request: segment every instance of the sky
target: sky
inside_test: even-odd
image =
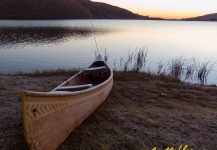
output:
[[[151,17],[159,17],[169,19],[179,19],[193,17],[200,16],[213,13],[217,13],[217,0],[93,0],[91,1],[102,2],[107,3],[113,5],[130,10],[132,12]]]

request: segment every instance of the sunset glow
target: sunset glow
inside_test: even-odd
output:
[[[137,13],[141,15],[152,17],[159,17],[169,19],[179,19],[193,17],[209,14],[213,13],[217,13],[217,1],[215,0],[190,0],[192,1],[186,0],[176,0],[178,1],[170,0],[148,0],[144,1],[140,0],[93,0],[97,2],[102,2],[117,6],[123,8],[127,9],[133,12],[133,13]]]
[[[159,11],[157,10],[153,11],[149,10],[151,11],[145,11],[147,12],[141,11],[136,12],[141,15],[147,16],[148,15],[150,17],[159,17],[169,19],[179,19],[188,18],[192,17],[206,15],[202,13],[187,12],[171,11]]]

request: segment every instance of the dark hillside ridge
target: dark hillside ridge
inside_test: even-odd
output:
[[[209,14],[202,16],[195,17],[191,18],[185,18],[181,20],[188,21],[217,21],[217,13],[212,13],[214,14]]]
[[[154,18],[150,18],[146,16],[142,16],[137,14],[132,13],[132,12],[122,8],[114,6],[104,3],[95,2],[91,2],[90,5],[90,10],[94,19],[156,19]]]
[[[0,18],[3,19],[67,19],[71,18],[75,19],[84,18],[88,18],[89,16],[88,12],[85,6],[86,5],[83,5],[84,1],[82,0],[32,0],[1,0],[0,3]]]
[[[132,12],[125,9],[114,6],[108,4],[83,0],[1,0],[0,3],[0,19],[91,19],[87,4],[89,4],[89,8],[90,8],[93,19],[149,19],[147,20],[162,19],[160,18],[150,18],[147,16],[143,16],[136,14],[132,13]]]

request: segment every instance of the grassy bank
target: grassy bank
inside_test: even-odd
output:
[[[87,119],[59,146],[58,150],[81,149],[139,149],[152,149],[155,147],[158,149],[165,149],[168,147],[173,147],[177,149],[181,146],[187,145],[191,148],[196,149],[217,149],[215,140],[217,139],[217,100],[216,98],[217,88],[210,86],[195,85],[184,83],[178,79],[167,77],[164,75],[153,75],[146,73],[139,73],[135,71],[127,72],[114,72],[114,86],[109,96],[103,104]],[[72,75],[74,71],[59,70],[57,71],[37,72],[30,74],[25,74],[21,73],[14,75],[0,75],[0,149],[27,149],[27,145],[23,133],[23,129],[21,112],[21,99],[20,92],[24,89],[40,91],[49,91],[61,83]]]

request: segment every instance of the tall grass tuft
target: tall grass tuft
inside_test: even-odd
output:
[[[138,51],[136,50],[133,52],[128,51],[128,52],[125,58],[121,56],[120,58],[119,65],[119,71],[125,71],[123,72],[132,71],[139,72],[145,67],[147,60],[147,55],[148,51],[144,48],[142,48]]]
[[[119,66],[119,71],[122,71],[123,61],[124,63],[124,58],[122,57],[120,57]]]
[[[165,64],[165,62],[164,64],[162,60],[161,60],[159,61],[158,62],[157,71],[157,75],[165,75],[166,73],[165,68],[164,70]]]
[[[201,83],[199,84],[204,84],[202,85],[206,84],[207,80],[207,78],[210,73],[213,69],[215,63],[209,64],[212,62],[210,60],[205,62],[201,65],[200,64],[197,74],[197,80]]]
[[[195,58],[191,58],[191,59],[186,61],[185,74],[185,80],[190,80],[188,79],[193,80],[194,75],[197,67],[196,59]]]
[[[147,58],[148,50],[143,47],[144,48],[142,48],[138,51],[139,52],[135,54],[135,59],[134,66],[133,70],[137,72],[141,71],[141,69],[145,67],[147,60]]]
[[[134,53],[129,51],[127,57],[127,59],[124,63],[124,69],[123,69],[125,72],[130,70],[130,67],[133,61],[133,59]]]
[[[106,49],[104,51],[104,60],[107,64],[109,56]]]
[[[174,58],[169,61],[168,66],[168,75],[171,77],[176,78],[181,80],[181,78],[183,74],[184,70],[184,66],[186,61],[183,57],[176,57],[178,58]]]

